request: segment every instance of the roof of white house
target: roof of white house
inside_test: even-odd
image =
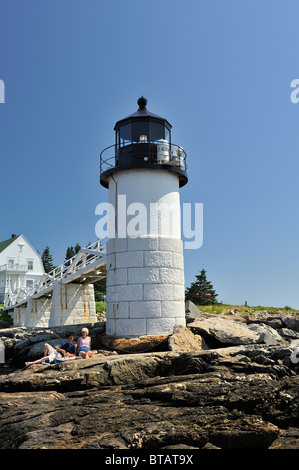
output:
[[[13,236],[9,239],[2,242],[0,242],[0,253],[4,250],[12,243],[18,238],[22,235],[17,235],[19,236]]]
[[[36,254],[40,259],[41,257],[39,253],[31,244],[26,238],[23,234],[18,235],[14,234],[13,234],[10,239],[0,242],[0,254],[13,243],[17,240],[21,238],[21,240],[23,239],[27,244]]]

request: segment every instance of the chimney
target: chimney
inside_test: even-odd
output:
[[[17,235],[16,234],[12,234],[11,237],[11,238],[15,238]]]

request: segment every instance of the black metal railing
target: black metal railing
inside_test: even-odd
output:
[[[186,172],[187,168],[186,158],[187,156],[182,147],[172,143],[160,141],[156,141],[152,142],[131,143],[121,146],[114,144],[104,149],[100,155],[100,172],[101,176],[105,172],[117,167],[122,168],[147,168],[145,167],[153,168],[161,165],[166,168],[168,166],[173,167],[173,170],[178,169]]]

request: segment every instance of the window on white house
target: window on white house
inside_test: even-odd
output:
[[[26,287],[28,288],[33,287],[33,280],[26,280]]]
[[[28,270],[33,270],[33,260],[28,260],[27,262],[27,266]]]
[[[8,259],[8,267],[10,267],[14,265],[14,259]]]

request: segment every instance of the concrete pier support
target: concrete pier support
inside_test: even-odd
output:
[[[23,306],[15,307],[13,311],[13,315],[10,311],[9,313],[10,315],[13,319],[13,326],[27,326],[26,323],[26,316],[27,306],[26,304]]]
[[[30,298],[27,305],[25,323],[25,327],[48,327],[50,318],[51,310],[51,303],[52,299],[48,297],[43,297],[35,299]]]
[[[49,323],[49,327],[87,323],[97,322],[94,293],[94,287],[90,284],[78,284],[74,283],[64,284],[60,281],[55,284],[52,297],[51,313]]]

